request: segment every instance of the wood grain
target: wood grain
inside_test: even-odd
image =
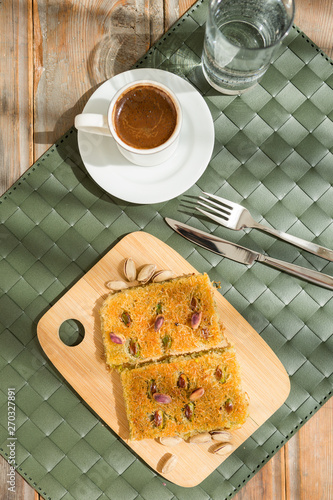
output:
[[[321,50],[326,53],[329,57],[333,58],[333,3],[329,0],[295,0],[296,6],[295,24],[300,27],[307,36],[318,45]]]
[[[0,40],[1,44],[0,57],[0,132],[0,172],[1,192],[11,185],[21,173],[31,165],[34,159],[33,150],[33,104],[32,81],[33,76],[32,59],[33,44],[32,39],[32,7],[31,2],[23,2],[20,9],[16,2],[12,7],[11,2],[0,2],[0,18],[2,34]]]
[[[36,77],[35,86],[35,137],[36,157],[40,156],[46,148],[55,142],[63,132],[72,126],[74,116],[80,112],[90,96],[100,83],[127,69],[149,49],[150,45],[164,32],[163,5],[162,1],[132,0],[128,1],[106,0],[97,2],[90,0],[65,0],[55,8],[54,2],[35,0],[34,19],[34,32],[37,56],[35,60]]]
[[[7,481],[9,477],[10,472],[10,466],[6,460],[0,455],[0,500],[38,500],[38,495],[22,477],[16,472],[15,475],[15,493],[8,490],[9,485]]]
[[[98,85],[114,71],[128,69],[175,20],[178,11],[179,17],[193,4],[194,0],[153,0],[142,2],[107,0],[63,0],[59,2],[48,0],[5,0],[0,2],[0,192],[4,192],[40,155],[72,125],[77,111],[81,111],[88,98]],[[332,403],[326,403],[285,447],[274,456],[241,490],[234,498],[238,500],[258,500],[257,492],[261,491],[263,500],[289,499],[295,500],[312,498],[326,500],[333,498],[332,483],[333,440],[332,435]],[[324,52],[333,58],[333,4],[331,0],[296,0],[296,23]],[[24,480],[17,474],[17,488],[20,493],[15,500],[31,500],[32,496],[27,492]],[[314,474],[311,453],[304,453],[313,446],[321,446],[321,453],[316,458]],[[6,489],[1,481],[0,498],[6,499]],[[2,474],[7,462],[0,456],[0,470]],[[322,497],[317,495],[317,486],[324,487]],[[69,72],[76,73],[79,77],[74,75],[68,80]],[[107,39],[110,45],[110,58],[107,46]],[[60,76],[52,78],[58,70]],[[285,476],[284,487],[280,486]]]
[[[172,269],[176,276],[198,272],[171,247],[146,232],[135,232],[126,236],[114,247],[42,317],[37,326],[38,338],[42,347],[52,363],[75,390],[102,419],[151,467],[161,473],[159,465],[163,460],[165,453],[174,451],[161,446],[156,440],[151,439],[136,441],[129,440],[128,426],[120,379],[116,370],[108,372],[103,356],[104,351],[101,338],[100,323],[98,312],[108,291],[105,286],[106,280],[121,280],[124,259],[131,255],[139,268],[150,262],[155,264],[158,269]],[[250,417],[243,427],[233,433],[234,446],[238,447],[283,404],[289,394],[290,388],[289,378],[282,364],[274,353],[257,333],[218,291],[214,291],[217,308],[225,329],[225,335],[235,347],[242,372],[242,385],[250,400]],[[184,442],[178,445],[174,452],[178,457],[178,467],[164,477],[180,486],[192,487],[200,483],[227,458],[215,455],[209,451],[211,445],[191,446]],[[80,344],[73,347],[66,346],[59,337],[59,330],[63,322],[70,319],[80,321],[85,330],[84,338]]]
[[[331,435],[333,427],[333,403],[331,399],[320,411],[315,417],[311,418],[307,424],[301,428],[294,438],[287,443],[285,447],[286,459],[286,477],[289,486],[287,500],[298,499],[303,500],[312,499],[320,499],[324,500],[333,498],[333,469],[331,460],[333,449],[333,444]]]
[[[233,498],[237,500],[287,500],[286,493],[285,458],[284,449],[282,449],[274,455],[264,467],[257,472],[257,473]],[[294,496],[293,500],[298,500],[298,498]]]

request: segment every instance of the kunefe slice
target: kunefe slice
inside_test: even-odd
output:
[[[248,399],[246,394],[241,390],[239,366],[233,348],[227,348],[184,356],[178,356],[166,361],[153,363],[122,371],[121,376],[130,431],[130,439],[137,440],[167,436],[179,436],[187,438],[194,434],[220,429],[226,429],[233,430],[240,427],[246,420],[248,413]]]
[[[214,299],[214,288],[206,273],[187,275],[160,283],[152,283],[123,290],[109,295],[105,300],[100,311],[103,340],[107,365],[120,370],[131,440],[171,436],[180,436],[186,439],[192,435],[217,429],[235,429],[244,424],[248,414],[248,397],[241,387],[240,371],[234,350],[224,335],[224,328],[217,311]]]
[[[111,294],[107,297],[100,311],[102,332],[107,364],[112,367],[129,363],[133,365],[150,360],[158,360],[171,355],[195,352],[212,348],[226,346],[228,343],[223,334],[223,328],[217,312],[214,300],[214,289],[207,274],[194,275],[194,274],[159,283],[152,283],[141,286],[129,288],[117,293]]]

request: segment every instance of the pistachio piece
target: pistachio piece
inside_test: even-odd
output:
[[[153,379],[150,384],[149,391],[149,393],[152,397],[156,392],[157,394],[157,386],[155,381]]]
[[[111,281],[107,283],[106,282],[106,287],[113,291],[117,291],[122,290],[128,288],[128,284],[123,281],[119,280],[117,282],[117,280],[115,281]]]
[[[139,357],[140,353],[140,347],[138,342],[133,339],[131,339],[128,346],[130,354],[135,357]]]
[[[196,297],[192,297],[190,305],[191,310],[194,311],[197,309],[198,305],[198,301]]]
[[[162,342],[164,349],[170,349],[172,343],[172,339],[169,335],[165,335],[162,339]]]
[[[218,381],[220,381],[225,382],[224,371],[222,367],[218,365],[215,371],[215,376]]]
[[[203,432],[192,436],[189,438],[189,442],[191,443],[198,444],[209,442],[212,440],[211,434],[207,432]]]
[[[202,329],[201,330],[201,336],[202,336],[204,340],[208,340],[209,338],[209,330],[208,328],[204,328]]]
[[[191,326],[193,329],[197,329],[199,326],[201,322],[202,316],[202,312],[195,312],[192,314],[191,321]]]
[[[160,302],[159,302],[156,307],[156,314],[158,315],[162,313],[163,309],[162,303]]]
[[[167,457],[161,470],[162,473],[165,474],[171,472],[175,467],[177,463],[178,459],[176,455],[169,454]]]
[[[178,387],[182,389],[187,389],[189,385],[189,381],[186,375],[184,374],[180,374],[180,375],[177,382]]]
[[[164,423],[164,414],[162,410],[158,410],[154,412],[153,419],[154,425],[159,428],[162,428]]]
[[[186,418],[191,421],[193,417],[194,409],[194,404],[192,403],[188,403],[190,404],[186,404],[184,408],[184,413]]]
[[[143,266],[141,270],[139,272],[137,276],[137,280],[142,283],[144,284],[148,282],[152,277],[155,271],[156,267],[156,265],[152,264],[148,264],[144,266]]]
[[[176,436],[171,436],[173,437],[163,437],[159,438],[159,441],[162,445],[167,446],[174,446],[178,444],[184,440],[180,437]]]
[[[174,276],[174,272],[170,270],[161,270],[157,271],[153,274],[152,279],[153,282],[160,282],[168,280]]]
[[[223,442],[231,442],[232,440],[232,435],[230,432],[223,430],[215,430],[210,432],[212,439],[216,441]]]
[[[160,393],[154,393],[153,396],[156,402],[163,404],[167,404],[171,403],[172,399],[169,395]]]
[[[112,332],[110,332],[110,339],[113,343],[118,344],[124,344],[125,342],[125,338],[124,336],[120,334],[116,334]]]
[[[130,257],[125,259],[124,264],[123,271],[126,279],[130,282],[134,281],[136,278],[137,273],[136,266],[132,258],[131,259]]]
[[[159,331],[162,326],[164,322],[164,316],[160,314],[156,317],[154,325],[154,329],[156,332]]]
[[[189,399],[192,401],[195,401],[202,397],[205,391],[204,388],[200,387],[192,392]]]
[[[231,400],[232,399],[227,399],[224,405],[225,410],[227,413],[231,413],[233,410],[233,404]]]
[[[225,443],[219,443],[214,447],[213,452],[215,454],[221,455],[225,455],[229,453],[233,450],[233,446],[229,443],[223,442]]]
[[[128,312],[127,311],[123,311],[123,313],[121,315],[121,320],[127,327],[130,326],[130,325],[132,321],[130,316]]]

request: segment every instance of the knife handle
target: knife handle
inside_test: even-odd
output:
[[[290,263],[269,257],[265,255],[260,255],[257,260],[261,262],[276,268],[300,278],[321,286],[329,289],[333,291],[333,277],[320,272]]]
[[[254,227],[271,235],[279,238],[291,244],[314,254],[329,261],[333,261],[333,251],[327,248],[305,240],[287,233],[265,226],[257,222],[253,227]]]

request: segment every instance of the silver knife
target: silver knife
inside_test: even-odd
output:
[[[165,220],[169,226],[179,234],[193,243],[224,257],[250,266],[257,261],[271,266],[300,278],[329,289],[333,291],[333,277],[320,272],[299,266],[294,264],[279,260],[251,250],[237,244],[205,232],[199,230],[176,220],[166,217]]]

